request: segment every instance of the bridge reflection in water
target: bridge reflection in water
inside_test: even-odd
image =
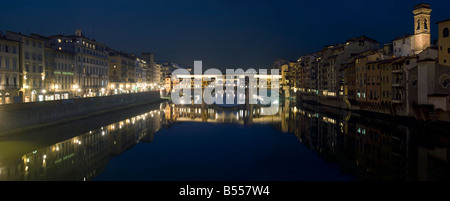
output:
[[[9,154],[0,153],[0,180],[91,180],[103,171],[111,158],[124,152],[139,143],[149,143],[154,141],[154,136],[159,131],[180,122],[201,122],[229,124],[241,124],[246,127],[255,124],[271,124],[282,132],[294,134],[301,143],[297,146],[305,146],[315,151],[327,161],[338,164],[342,172],[353,175],[358,180],[444,180],[449,179],[449,153],[450,137],[445,135],[444,131],[409,125],[399,125],[398,123],[363,117],[349,112],[335,109],[293,105],[288,100],[280,105],[278,113],[269,116],[261,115],[261,111],[266,108],[255,105],[251,107],[245,106],[223,107],[215,106],[205,107],[193,105],[186,105],[178,106],[167,103],[161,104],[159,108],[97,128],[76,136],[28,151],[28,142],[21,143],[14,140],[14,145],[9,146],[13,153]],[[1,139],[2,146],[7,146],[13,140]],[[66,132],[57,129],[51,132]]]

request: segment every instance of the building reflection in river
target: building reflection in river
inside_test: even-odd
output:
[[[140,142],[152,142],[154,134],[161,128],[161,117],[162,115],[160,110],[153,110],[146,113],[111,124],[67,140],[31,152],[23,155],[20,160],[10,160],[5,164],[0,164],[0,180],[91,180],[104,169],[111,156],[118,155]]]
[[[424,127],[415,126],[414,123],[408,126],[385,120],[364,117],[345,110],[341,110],[325,107],[313,107],[305,105],[298,107],[287,101],[280,108],[280,112],[274,115],[266,116],[259,115],[263,107],[245,108],[240,107],[222,108],[214,106],[207,109],[207,118],[203,117],[201,106],[190,105],[173,107],[169,105],[166,106],[166,118],[176,121],[198,121],[214,123],[236,123],[240,124],[263,123],[269,123],[278,128],[283,132],[294,133],[302,144],[316,151],[327,160],[339,164],[343,172],[354,175],[361,180],[433,180],[450,179],[448,159],[450,152],[448,148],[450,143],[444,143],[450,140],[450,136],[443,136],[447,131],[438,129],[431,131]],[[251,110],[252,115],[248,115]]]
[[[141,142],[152,142],[155,133],[178,122],[197,122],[241,124],[247,126],[258,123],[271,124],[282,132],[294,134],[302,145],[315,151],[327,161],[338,164],[341,170],[345,173],[353,175],[359,180],[436,180],[449,179],[449,137],[441,134],[445,131],[433,130],[412,125],[403,125],[393,122],[376,119],[368,118],[342,110],[323,107],[314,107],[306,105],[294,105],[287,100],[281,105],[277,114],[268,116],[260,115],[264,107],[255,106],[247,107],[238,106],[226,108],[215,106],[206,107],[191,105],[176,106],[172,104],[164,103],[158,109],[113,123],[52,145],[25,154],[20,158],[0,162],[0,180],[91,180],[103,170],[111,157],[120,154]]]
[[[409,126],[402,125],[397,122],[368,118],[355,114],[350,114],[345,111],[329,108],[318,108],[308,107],[301,109],[294,107],[290,112],[290,131],[296,135],[301,143],[316,151],[327,160],[338,164],[344,172],[354,175],[360,180],[448,180],[450,176],[448,158],[450,153],[448,148],[450,136],[445,136],[446,131],[437,129],[433,130],[420,126],[415,126],[413,122]]]

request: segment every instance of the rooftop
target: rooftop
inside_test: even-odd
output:
[[[374,39],[368,37],[364,35],[361,35],[363,36],[348,39],[347,42],[360,41],[367,41],[375,43],[377,43],[379,42]]]
[[[391,63],[396,61],[400,59],[401,58],[391,58],[389,59],[381,60],[380,64],[381,63],[382,64]]]
[[[419,60],[418,62],[429,62],[430,61],[435,62],[438,60],[430,58],[426,58],[426,59]]]
[[[422,3],[421,3],[419,4],[415,6],[414,5],[414,9],[426,8],[429,9],[432,7],[428,4]]]
[[[405,35],[398,36],[392,40],[399,40],[405,38],[407,38],[413,36],[412,34],[403,34]]]
[[[436,24],[438,24],[450,21],[450,19],[445,19],[447,20],[444,20],[436,22]]]

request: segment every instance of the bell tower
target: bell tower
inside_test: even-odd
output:
[[[431,36],[430,31],[430,14],[432,10],[429,5],[423,3],[415,6],[413,11],[414,17],[414,31],[413,50],[415,54],[417,54],[421,52],[425,49],[429,47],[430,47],[430,40]]]

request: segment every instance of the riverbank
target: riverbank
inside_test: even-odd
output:
[[[306,103],[311,105],[320,106],[324,106],[347,110],[357,113],[373,116],[377,116],[383,118],[391,118],[407,120],[414,120],[427,122],[444,123],[450,123],[450,112],[446,112],[441,109],[434,109],[432,105],[420,106],[412,106],[408,109],[412,111],[407,111],[406,107],[401,105],[394,107],[381,106],[376,104],[372,105],[368,103],[361,104],[354,101],[348,101],[343,99],[339,99],[334,97],[321,97],[309,94],[297,94],[296,97],[297,102],[302,103]]]
[[[339,114],[342,119],[344,113],[356,118],[368,118],[381,120],[386,121],[393,123],[410,127],[420,127],[426,129],[428,129],[430,133],[442,133],[442,130],[450,130],[450,122],[431,118],[427,120],[422,119],[418,119],[414,117],[410,116],[402,116],[376,112],[368,110],[354,109],[356,108],[350,109],[347,107],[343,108],[335,105],[323,104],[323,103],[311,100],[306,100],[299,102],[297,100],[297,104],[300,104],[301,107],[307,108],[313,111],[327,111],[328,114],[332,109],[331,114]]]
[[[10,107],[0,107],[1,112],[0,116],[2,123],[0,126],[0,137],[16,135],[26,131],[38,129],[96,116],[106,114],[113,111],[128,109],[136,106],[162,102],[168,99],[159,98],[159,92],[147,92],[143,93],[119,95],[115,96],[88,98],[67,100],[36,103],[29,103],[13,105],[7,105]]]

